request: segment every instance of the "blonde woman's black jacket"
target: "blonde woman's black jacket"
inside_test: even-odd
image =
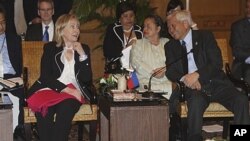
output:
[[[11,64],[14,69],[16,73],[17,74],[13,75],[11,77],[7,77],[9,76],[7,75],[3,76],[7,79],[13,77],[20,77],[22,73],[23,64],[22,63],[22,47],[21,40],[20,36],[17,35],[10,32],[5,31],[7,32],[5,32],[6,38],[7,48],[9,57]],[[8,76],[6,77],[4,76]]]
[[[56,47],[56,42],[50,42],[44,45],[44,50],[41,61],[40,72],[40,76],[39,78],[28,91],[28,97],[32,95],[36,91],[40,89],[48,87],[49,88],[55,91],[60,92],[65,88],[66,88],[66,85],[57,80],[61,75],[64,67],[64,64],[62,63],[60,58],[63,50],[63,47]],[[81,91],[85,98],[91,101],[94,98],[88,88],[88,86],[92,84],[92,73],[90,61],[90,51],[88,46],[83,44],[82,46],[85,52],[88,57],[87,59],[81,62],[79,60],[79,55],[76,51],[74,54],[75,54],[74,59],[75,57],[75,69],[74,67],[76,80],[81,90]]]

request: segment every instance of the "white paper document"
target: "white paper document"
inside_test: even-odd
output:
[[[16,77],[14,78],[6,79],[0,78],[0,84],[1,88],[11,89],[11,88],[23,86],[23,79],[20,77]]]
[[[133,46],[128,46],[130,47],[127,47],[124,49],[122,51],[123,56],[121,58],[122,67],[126,69],[130,69],[129,61],[130,55],[130,51],[132,47]]]

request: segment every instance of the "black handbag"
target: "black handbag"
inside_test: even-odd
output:
[[[121,71],[122,66],[120,60],[121,59],[118,59],[114,60],[110,60],[112,61],[107,60],[105,64],[105,73],[113,73],[111,74],[121,73],[122,69]]]
[[[123,73],[121,61],[120,63],[120,58],[124,55],[121,53],[117,58],[113,58],[109,60],[107,58],[105,65],[105,73],[107,73],[118,74]],[[126,42],[128,43],[125,45],[125,47],[129,46],[129,42],[132,35],[133,29],[132,31],[131,29],[130,34]]]

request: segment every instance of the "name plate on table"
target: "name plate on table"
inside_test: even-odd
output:
[[[111,96],[113,97],[113,101],[131,101],[135,99],[138,94],[130,92],[125,92],[121,90],[111,90]]]
[[[116,90],[111,90],[111,93],[110,94],[113,99],[113,101],[117,102],[122,101],[120,102],[125,101],[135,101],[150,100],[150,101],[155,100],[161,99],[164,97],[159,97],[161,96],[157,94],[158,96],[152,98],[144,97],[143,96],[141,93],[132,92],[128,90],[129,91],[124,90],[126,91]]]
[[[0,109],[8,109],[12,108],[12,106],[13,104],[8,95],[10,93],[8,92],[0,92]]]

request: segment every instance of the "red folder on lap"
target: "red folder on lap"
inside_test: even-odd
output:
[[[64,100],[69,99],[76,99],[75,97],[69,94],[65,93],[59,93],[53,90],[49,89],[44,89],[46,90],[41,90],[34,93],[31,97],[27,99],[28,107],[34,112],[40,112],[44,117],[47,113],[48,107],[55,105],[59,103]],[[82,98],[79,102],[83,104],[86,101]],[[69,84],[68,87],[75,88],[72,84]]]

